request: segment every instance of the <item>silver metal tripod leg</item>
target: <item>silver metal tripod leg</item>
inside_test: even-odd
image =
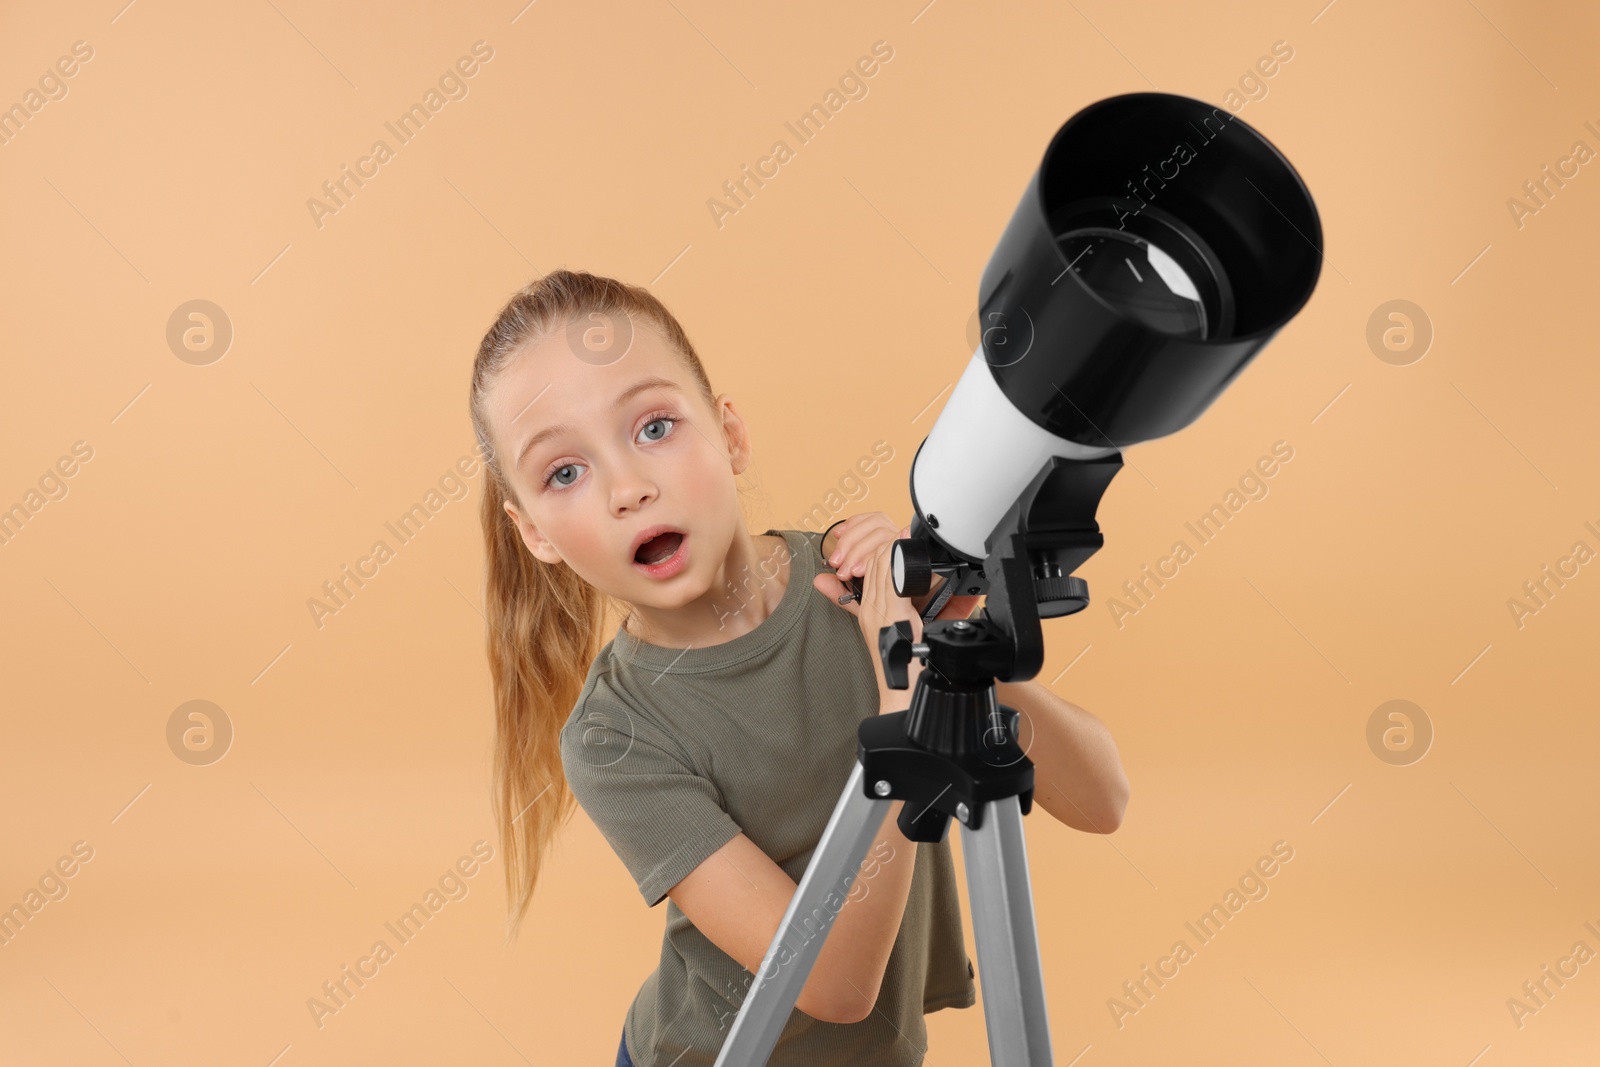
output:
[[[789,1018],[833,923],[858,875],[865,853],[879,831],[892,801],[871,799],[863,791],[863,768],[858,760],[855,765],[716,1060],[715,1067],[763,1067]]]
[[[963,863],[966,873],[992,1067],[1050,1067],[1053,1063],[1038,941],[1019,799],[1011,796],[985,806],[983,826],[975,831],[962,828]]]

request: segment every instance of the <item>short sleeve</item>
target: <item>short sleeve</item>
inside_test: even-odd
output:
[[[722,806],[716,784],[688,767],[673,745],[625,709],[591,700],[561,732],[561,756],[567,781],[582,808],[601,831],[636,882],[647,905],[654,908],[673,886],[742,830]]]

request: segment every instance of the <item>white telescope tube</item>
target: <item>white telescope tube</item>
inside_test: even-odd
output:
[[[997,524],[1051,455],[1082,461],[1116,453],[1116,448],[1087,446],[1055,436],[1019,411],[999,388],[979,346],[914,460],[911,482],[915,503],[924,519],[935,518],[937,536],[953,550],[977,562],[987,558],[986,542]]]

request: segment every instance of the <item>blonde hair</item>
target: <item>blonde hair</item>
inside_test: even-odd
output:
[[[509,940],[514,940],[529,907],[546,850],[577,806],[562,769],[558,737],[578,698],[590,666],[603,644],[602,628],[608,609],[627,619],[632,607],[585,581],[565,563],[545,564],[528,551],[504,506],[507,499],[520,504],[494,448],[485,411],[485,393],[516,354],[591,313],[651,326],[679,353],[712,411],[717,403],[710,381],[684,329],[664,305],[645,289],[586,272],[558,269],[532,282],[510,298],[483,337],[473,366],[469,413],[486,466],[480,516],[486,551],[487,656],[493,684],[496,725],[493,801],[504,861]]]

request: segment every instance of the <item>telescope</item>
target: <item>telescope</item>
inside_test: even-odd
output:
[[[994,683],[1031,680],[1044,664],[1041,620],[1073,614],[1089,604],[1088,583],[1074,572],[1104,544],[1096,512],[1127,446],[1174,433],[1196,420],[1307,302],[1320,275],[1322,234],[1314,201],[1294,168],[1260,132],[1220,108],[1171,93],[1136,93],[1103,99],[1074,114],[1054,135],[983,272],[979,288],[980,340],[936,423],[918,449],[909,475],[913,512],[908,537],[894,541],[891,558],[896,593],[922,597],[938,573],[943,581],[922,611],[921,641],[904,620],[879,631],[878,650],[890,688],[905,689],[912,656],[924,664],[906,710],[867,718],[859,726],[857,761],[717,1059],[718,1067],[763,1065],[777,1042],[837,914],[824,900],[849,888],[892,800],[905,800],[897,825],[908,841],[942,841],[952,817],[960,824],[991,1061],[998,1067],[1049,1067],[1051,1044],[1021,819],[1032,808],[1033,766],[1018,743],[1019,712],[998,703]],[[985,596],[977,618],[933,621],[949,596]],[[801,917],[821,937],[797,938]]]

